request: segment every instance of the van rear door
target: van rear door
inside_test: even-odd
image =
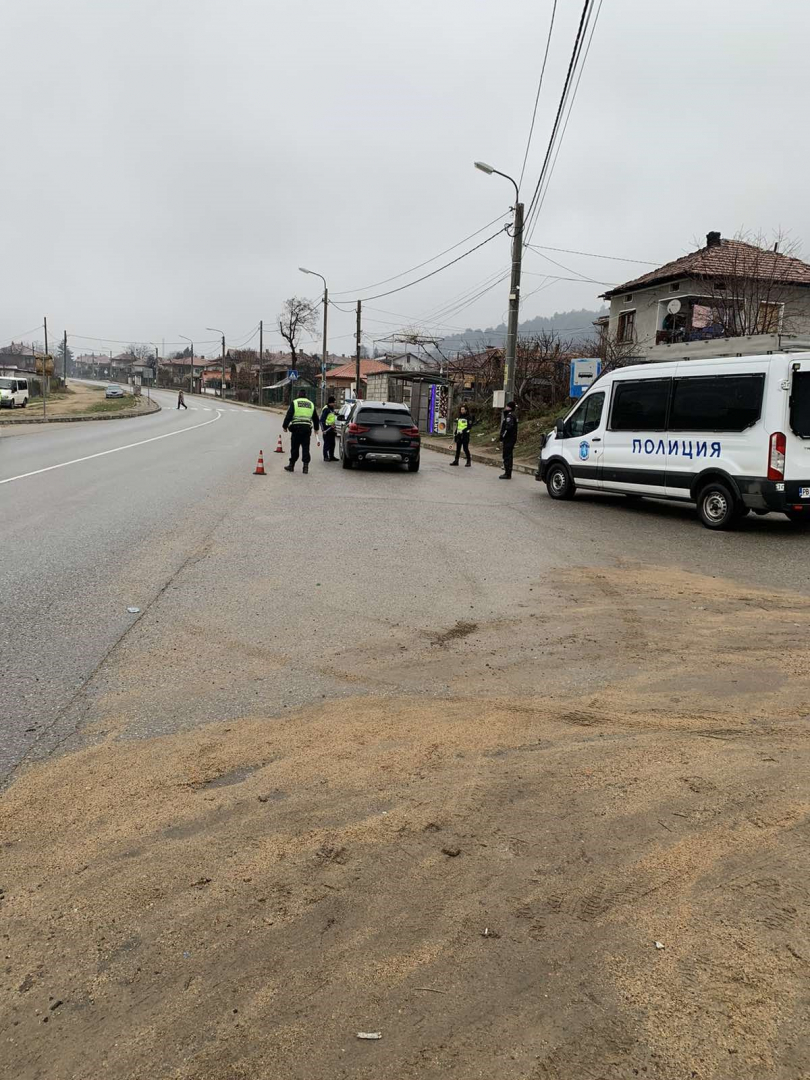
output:
[[[786,481],[808,481],[805,487],[810,486],[810,355],[801,359],[791,359],[789,366],[790,386],[787,423],[785,427],[786,442],[784,475]]]

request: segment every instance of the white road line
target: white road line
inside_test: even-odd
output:
[[[50,466],[6,479],[0,480],[0,485],[5,484],[57,469],[121,451],[126,450],[198,429],[213,423],[220,419],[222,414],[217,410],[217,415],[202,423],[136,442],[69,461]]]

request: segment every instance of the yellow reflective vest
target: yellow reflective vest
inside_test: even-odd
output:
[[[470,427],[469,419],[465,417],[458,417],[456,424],[456,434],[462,434]]]
[[[291,425],[301,425],[305,424],[311,428],[313,416],[315,411],[315,405],[307,398],[300,398],[295,400],[293,404],[294,410]]]

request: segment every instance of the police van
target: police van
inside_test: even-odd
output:
[[[751,510],[760,514],[776,511],[799,523],[810,523],[810,352],[644,364],[617,369],[597,380],[568,415],[545,437],[536,478],[545,482],[550,497],[561,500],[571,499],[577,488],[694,503],[703,524],[710,529],[727,529]]]

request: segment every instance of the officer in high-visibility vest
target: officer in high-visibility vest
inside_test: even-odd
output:
[[[475,423],[475,419],[471,415],[466,404],[462,404],[459,411],[459,415],[456,421],[455,436],[455,443],[456,449],[455,458],[449,465],[458,467],[462,448],[466,458],[466,467],[471,467],[471,458],[469,447],[470,430]]]
[[[286,414],[282,425],[285,432],[289,431],[291,435],[291,448],[290,461],[285,470],[292,473],[298,458],[300,449],[303,464],[303,473],[307,475],[310,459],[310,442],[313,426],[317,433],[319,426],[319,420],[313,403],[308,397],[300,396],[293,399]]]
[[[323,435],[323,458],[325,462],[332,462],[336,460],[335,452],[336,432],[336,421],[335,398],[330,396],[326,405],[321,414],[320,424]]]

